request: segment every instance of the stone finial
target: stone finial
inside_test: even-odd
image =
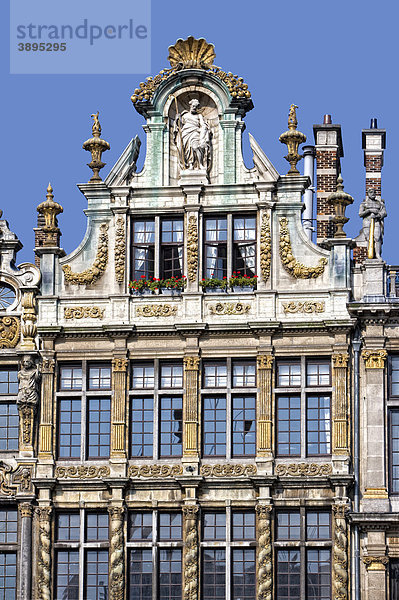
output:
[[[44,226],[41,228],[44,233],[44,246],[58,246],[60,231],[58,227],[57,215],[63,212],[63,208],[61,205],[54,201],[53,189],[50,183],[47,188],[46,201],[38,205],[37,210],[39,214],[43,215],[45,222]]]
[[[110,150],[110,144],[101,138],[101,126],[98,118],[99,114],[99,110],[97,113],[90,115],[93,119],[92,133],[93,137],[85,141],[82,146],[84,150],[91,152],[92,158],[91,162],[87,164],[93,172],[93,176],[91,177],[90,182],[98,182],[102,180],[99,174],[100,170],[107,164],[101,161],[103,151]]]
[[[296,166],[299,161],[302,157],[302,155],[298,154],[298,146],[306,141],[306,135],[297,130],[298,120],[297,122],[296,109],[299,107],[293,104],[290,107],[288,119],[288,130],[280,135],[279,140],[282,143],[286,144],[288,149],[288,154],[284,158],[289,162],[291,167],[287,174],[288,175],[298,175],[299,172]]]
[[[334,237],[337,238],[346,238],[346,234],[343,230],[343,226],[350,220],[345,215],[346,207],[354,202],[353,197],[344,191],[343,179],[340,173],[337,179],[337,190],[328,197],[328,201],[333,205],[335,215],[333,219],[336,229]]]

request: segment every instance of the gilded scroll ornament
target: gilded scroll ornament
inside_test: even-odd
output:
[[[62,478],[81,479],[91,479],[107,477],[110,475],[110,468],[107,466],[96,466],[92,465],[90,466],[81,465],[77,466],[69,466],[71,467],[57,466],[54,477],[64,479]]]
[[[110,567],[109,600],[123,600],[124,596],[124,543],[123,528],[124,508],[110,506],[108,510],[110,517],[110,560],[109,558]]]
[[[39,539],[37,565],[38,569],[37,580],[37,598],[40,600],[50,600],[51,596],[50,582],[51,566],[51,547],[50,543],[51,523],[52,507],[47,506],[36,508],[36,512],[39,522]]]
[[[112,361],[113,372],[120,372],[125,373],[127,369],[128,364],[128,360],[125,358],[114,358]]]
[[[260,263],[262,279],[266,282],[269,278],[270,274],[271,262],[271,239],[270,218],[268,214],[264,214],[262,218],[262,222],[260,236]]]
[[[183,359],[185,370],[198,371],[199,367],[199,363],[200,361],[199,357],[195,356],[187,356]]]
[[[385,571],[387,566],[389,562],[389,558],[386,556],[363,556],[363,562],[366,566],[367,571]]]
[[[152,477],[157,478],[175,477],[183,474],[183,469],[182,465],[144,465],[143,466],[131,465],[129,468],[129,477],[133,478],[138,477],[143,477],[148,478]]]
[[[334,522],[333,545],[333,596],[335,600],[348,600],[348,561],[347,548],[348,544],[347,529],[345,515],[348,509],[347,505],[333,505]]]
[[[210,314],[217,315],[241,315],[248,314],[251,309],[251,304],[245,304],[240,302],[234,303],[224,303],[220,302],[216,304],[209,306],[209,310]]]
[[[199,550],[198,527],[199,506],[187,505],[182,508],[184,519],[184,531],[185,535],[184,554],[184,600],[197,600],[199,596],[198,593],[198,585],[199,564],[198,556]]]
[[[257,467],[254,465],[226,464],[221,464],[213,465],[203,464],[200,469],[200,475],[207,477],[232,477],[249,476],[253,476],[257,474]]]
[[[125,223],[123,218],[119,217],[116,223],[115,238],[115,248],[114,252],[115,266],[115,277],[118,284],[123,284],[124,280],[125,273],[126,251]]]
[[[196,281],[198,266],[198,234],[197,219],[193,215],[189,217],[189,222],[187,232],[188,236],[187,249],[188,275],[188,278],[191,283]]]
[[[258,556],[258,568],[257,573],[258,587],[257,600],[272,600],[272,552],[271,529],[270,519],[272,508],[270,505],[257,505],[256,510],[258,521],[258,545],[259,549]]]
[[[150,305],[138,306],[136,309],[136,315],[144,317],[170,317],[177,314],[177,306],[173,306],[169,304],[158,304],[156,305]]]
[[[23,293],[21,304],[23,309],[22,316],[22,328],[21,328],[23,339],[21,346],[21,348],[28,350],[36,350],[35,339],[37,332],[37,327],[36,323],[37,319],[36,310],[36,305],[35,292],[28,290]]]
[[[11,477],[14,470],[13,470],[12,466],[7,464],[0,460],[0,494],[7,496],[15,495],[16,491],[16,486],[12,485],[12,481]]]
[[[54,374],[55,368],[55,361],[54,359],[44,358],[42,362],[41,369],[42,374]]]
[[[102,309],[97,306],[86,307],[78,306],[73,307],[64,307],[64,318],[68,320],[76,319],[77,320],[89,318],[96,319],[103,319],[105,311],[105,309]]]
[[[26,492],[31,491],[32,484],[31,483],[31,470],[25,466],[19,465],[14,468],[10,465],[0,460],[0,495],[9,496],[14,496],[19,492]]]
[[[346,353],[340,353],[338,354],[333,354],[332,357],[333,367],[336,368],[347,368],[348,364],[349,355]]]
[[[214,46],[206,42],[203,38],[196,39],[191,36],[185,40],[179,39],[173,46],[169,47],[169,55],[168,59],[171,65],[171,68],[162,69],[159,74],[154,77],[150,77],[144,82],[140,83],[139,88],[135,89],[131,99],[134,104],[151,100],[155,92],[161,83],[173,75],[183,69],[192,68],[201,69],[209,73],[213,73],[223,81],[227,86],[232,97],[240,99],[249,99],[251,94],[242,78],[225,71],[213,64],[215,57]]]
[[[303,463],[293,463],[288,465],[284,464],[280,464],[276,466],[275,472],[277,476],[326,476],[332,474],[332,466],[329,464]]]
[[[100,225],[100,232],[98,242],[96,258],[92,266],[84,271],[80,272],[73,272],[70,265],[65,265],[62,267],[64,274],[64,278],[66,283],[81,285],[90,285],[96,282],[104,274],[108,260],[108,225],[104,223]]]
[[[0,318],[0,348],[12,348],[16,347],[19,341],[20,337],[20,322],[18,318],[5,316]]]
[[[383,369],[385,365],[385,361],[388,354],[386,350],[383,349],[379,350],[362,350],[362,356],[365,362],[365,369]]]
[[[320,313],[325,312],[325,301],[291,301],[283,304],[284,313],[304,313],[308,314],[313,313]]]
[[[280,223],[280,255],[282,263],[286,271],[291,274],[294,278],[301,279],[305,279],[316,278],[323,274],[325,267],[328,262],[326,258],[320,258],[318,265],[313,267],[308,267],[297,261],[293,255],[288,225],[288,219],[285,217],[281,217],[279,221]]]

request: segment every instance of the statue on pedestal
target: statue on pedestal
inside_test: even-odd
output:
[[[176,111],[176,118],[173,130],[173,138],[178,150],[181,169],[188,169],[193,170],[197,169],[209,172],[211,161],[211,134],[209,125],[204,118],[199,112],[200,107],[200,103],[198,99],[193,99],[189,101],[190,110],[178,114],[177,101],[175,97]]]
[[[40,376],[38,368],[30,356],[24,356],[22,361],[21,368],[18,373],[19,391],[18,390],[17,403],[19,405],[29,405],[33,407],[37,406],[39,397],[38,392],[38,384]]]
[[[359,210],[359,215],[363,220],[363,226],[358,239],[362,238],[368,245],[368,259],[376,258],[382,261],[381,253],[384,231],[384,220],[387,215],[384,199],[377,198],[375,189],[371,189],[367,193],[365,200],[361,204]]]

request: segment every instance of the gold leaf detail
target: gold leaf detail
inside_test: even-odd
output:
[[[89,479],[108,477],[110,473],[110,468],[107,466],[97,466],[93,465],[89,466],[81,465],[76,466],[66,467],[62,466],[58,466],[55,471],[55,478]]]
[[[131,465],[129,468],[129,477],[140,477],[151,478],[149,477],[158,478],[175,477],[183,474],[183,469],[182,465],[158,465],[144,465],[143,466]]]
[[[365,362],[365,369],[384,369],[385,361],[387,357],[387,351],[383,349],[379,350],[362,350],[362,356]]]
[[[251,304],[244,304],[240,302],[236,303],[222,303],[220,302],[214,305],[210,305],[209,310],[211,314],[218,315],[240,315],[247,314],[251,309]]]
[[[89,268],[82,272],[73,272],[70,265],[65,265],[62,267],[64,274],[64,278],[66,283],[81,285],[90,285],[94,283],[104,274],[108,260],[108,225],[104,223],[100,225],[100,233],[99,237],[96,257],[92,267]]]
[[[261,230],[260,237],[260,262],[262,278],[266,282],[270,276],[271,258],[271,239],[270,218],[268,214],[264,214],[262,220]]]
[[[325,301],[291,301],[283,304],[284,313],[308,313],[306,314],[315,313],[320,313],[325,312]]]
[[[105,311],[105,309],[102,309],[96,306],[90,307],[64,307],[64,318],[69,320],[71,319],[75,319],[79,320],[84,318],[103,319]]]
[[[119,217],[117,221],[117,225],[115,235],[115,277],[118,284],[123,284],[125,272],[126,250],[125,225],[123,217]]]
[[[329,464],[303,463],[293,463],[288,465],[282,464],[277,465],[275,471],[277,476],[326,476],[332,474],[332,466]]]
[[[285,217],[280,217],[280,255],[282,263],[286,271],[294,277],[298,279],[305,279],[316,278],[323,274],[325,267],[328,262],[326,258],[320,258],[318,265],[313,267],[307,267],[295,259],[292,252],[291,242],[288,227],[288,219]]]
[[[20,321],[15,317],[5,317],[0,318],[0,348],[14,348],[18,344],[20,336]]]
[[[136,315],[144,317],[169,317],[175,315],[177,312],[177,306],[173,306],[168,304],[160,304],[156,305],[146,305],[137,307],[136,311]]]
[[[232,477],[249,476],[253,476],[257,474],[257,469],[255,465],[228,464],[224,464],[210,465],[206,464],[201,466],[200,470],[200,474],[206,477]]]
[[[188,234],[187,259],[188,265],[188,278],[190,282],[195,282],[197,276],[198,262],[198,234],[197,221],[195,216],[189,216],[189,223],[187,232]]]

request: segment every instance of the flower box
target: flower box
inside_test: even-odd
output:
[[[233,292],[237,293],[248,292],[253,292],[253,289],[255,289],[251,286],[232,286]]]

